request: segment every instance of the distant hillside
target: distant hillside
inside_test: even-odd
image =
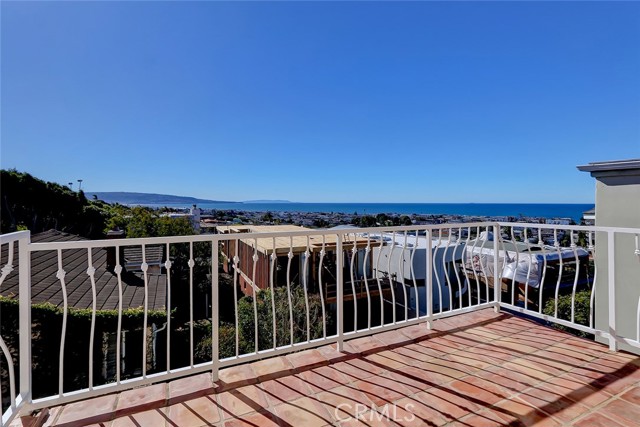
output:
[[[244,203],[275,203],[279,204],[292,203],[294,203],[288,200],[271,200],[265,199],[267,200],[248,200],[241,202]]]
[[[118,203],[130,205],[134,205],[138,204],[142,205],[153,204],[191,204],[214,203],[234,203],[236,202],[220,201],[194,198],[190,197],[149,193],[123,192],[92,192],[86,191],[87,196],[92,197],[94,194],[99,199],[109,203]]]
[[[0,233],[7,233],[22,229],[29,229],[33,234],[53,229],[83,236],[89,238],[101,238],[110,214],[108,205],[98,201],[87,200],[82,191],[73,192],[69,187],[39,179],[27,173],[2,169],[0,173],[0,200],[1,204],[0,225]]]

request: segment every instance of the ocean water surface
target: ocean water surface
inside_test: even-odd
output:
[[[472,203],[283,203],[205,203],[198,206],[203,209],[257,211],[286,212],[312,212],[368,214],[373,215],[380,213],[415,214],[437,214],[476,216],[497,216],[559,218],[570,218],[579,223],[583,212],[593,208],[594,204],[516,204]],[[174,207],[190,207],[186,205],[167,205]]]

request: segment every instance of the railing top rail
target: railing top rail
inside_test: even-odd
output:
[[[375,234],[422,230],[452,229],[493,226],[495,222],[476,222],[472,223],[461,223],[383,227],[354,228],[338,229],[319,229],[295,231],[262,232],[244,233],[211,234],[159,237],[100,240],[83,240],[77,241],[32,243],[29,251],[35,251],[94,248],[126,246],[132,246],[174,243],[203,242],[213,242],[233,240],[256,239],[287,237],[357,234],[368,233]]]
[[[113,247],[176,243],[203,242],[215,242],[233,240],[298,237],[330,235],[368,234],[376,234],[400,232],[409,232],[445,229],[464,229],[477,227],[500,226],[565,230],[626,233],[640,234],[640,228],[631,228],[551,224],[510,222],[472,222],[468,223],[453,223],[384,227],[349,228],[335,229],[320,229],[293,231],[259,232],[243,233],[213,234],[141,238],[134,238],[111,240],[86,240],[59,242],[50,242],[32,243],[28,246],[30,251],[35,251]],[[22,231],[14,233],[0,235],[2,244],[29,236],[29,231]]]
[[[562,230],[588,231],[605,232],[632,233],[640,233],[640,228],[618,227],[595,226],[589,225],[572,225],[550,224],[527,223],[513,222],[498,222],[499,227],[500,226],[519,227],[532,229],[531,228],[553,229]]]
[[[12,242],[29,237],[31,232],[28,230],[21,230],[23,231],[18,231],[10,233],[0,235],[0,244],[4,244]]]

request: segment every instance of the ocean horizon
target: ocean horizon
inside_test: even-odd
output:
[[[491,217],[509,216],[513,217],[570,218],[579,223],[583,212],[593,208],[593,203],[583,204],[515,203],[307,203],[289,202],[248,203],[238,202],[236,203],[202,203],[197,206],[206,210],[266,211],[275,212],[308,212],[331,213],[356,213],[360,215],[373,215],[383,213],[433,215],[493,216]],[[181,203],[175,204],[152,204],[144,206],[161,207],[187,208],[192,205]]]

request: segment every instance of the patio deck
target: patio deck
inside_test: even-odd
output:
[[[509,314],[484,310],[435,321],[432,331],[421,324],[345,342],[343,353],[336,352],[334,345],[223,369],[218,383],[212,384],[210,374],[203,374],[43,410],[39,416],[16,419],[12,425],[80,426],[95,425],[114,427],[129,426],[288,426],[361,425],[472,426],[517,425],[613,427],[640,425],[640,357],[623,352],[611,353],[606,346],[576,337]]]

